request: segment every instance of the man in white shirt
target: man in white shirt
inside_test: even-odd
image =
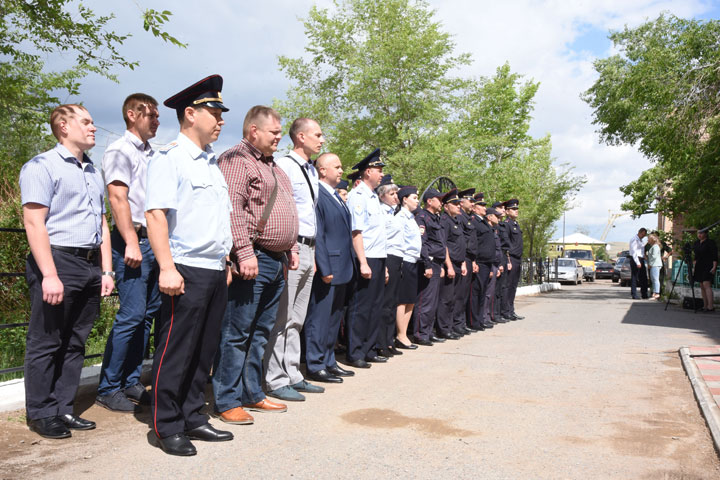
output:
[[[147,165],[154,152],[148,141],[155,136],[159,124],[157,102],[152,96],[136,92],[125,99],[122,110],[127,129],[122,137],[108,146],[103,157],[103,172],[114,223],[111,239],[113,262],[120,305],[114,324],[107,341],[98,388],[97,404],[115,412],[133,412],[136,406],[131,402],[150,405],[150,396],[140,382],[143,360],[153,320],[158,315],[161,303],[157,282],[157,265],[147,237],[146,221],[144,213]]]
[[[637,299],[637,287],[639,283],[641,294],[642,299],[648,299],[648,283],[647,274],[645,266],[645,252],[642,240],[647,234],[646,228],[640,228],[637,234],[629,241],[629,253],[631,257],[631,295],[633,299]]]
[[[317,122],[308,118],[298,118],[292,123],[289,132],[294,148],[287,156],[277,159],[276,163],[287,175],[291,181],[299,219],[299,232],[297,241],[299,256],[299,269],[288,271],[286,286],[281,297],[275,324],[269,337],[264,360],[266,389],[268,395],[286,401],[302,401],[306,398],[299,392],[314,393],[322,393],[324,388],[307,383],[299,369],[301,350],[300,333],[304,324],[310,298],[315,267],[315,240],[317,228],[315,208],[318,196],[318,173],[310,161],[311,157],[319,153],[325,141],[321,128]]]

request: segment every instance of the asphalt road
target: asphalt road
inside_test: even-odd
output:
[[[519,312],[528,318],[464,338],[411,352],[358,374],[341,385],[330,385],[325,394],[309,395],[307,402],[290,404],[287,414],[256,414],[254,426],[226,426],[216,419],[211,422],[234,432],[235,441],[216,444],[196,442],[198,456],[187,458],[169,457],[149,444],[148,412],[135,416],[114,414],[93,405],[87,395],[78,402],[84,416],[99,423],[96,431],[74,433],[72,440],[46,441],[27,431],[20,412],[4,415],[0,422],[0,478],[261,478],[266,479],[363,478],[584,479],[720,479],[720,463],[677,354],[679,346],[720,344],[720,315],[695,314],[672,306],[666,313],[659,302],[629,300],[629,289],[606,281],[567,287],[560,292],[518,299]]]

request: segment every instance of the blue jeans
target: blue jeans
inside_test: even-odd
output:
[[[663,267],[657,266],[650,266],[650,275],[652,284],[653,294],[659,294],[660,290],[660,279],[659,281],[660,273],[660,269]]]
[[[118,291],[120,306],[106,344],[98,390],[98,395],[106,395],[139,383],[142,370],[142,363],[153,321],[159,314],[161,299],[158,287],[158,278],[157,263],[147,238],[140,238],[139,243],[142,256],[142,264],[136,268],[126,267],[124,261],[125,243],[116,228],[111,235],[113,266],[116,273],[116,287]]]
[[[256,250],[258,266],[258,276],[251,280],[245,280],[235,277],[228,289],[228,303],[222,323],[220,343],[215,361],[213,384],[216,411],[223,412],[243,405],[254,404],[266,398],[262,388],[263,378],[263,358],[268,339],[275,322],[280,298],[285,285],[284,270],[284,263]]]

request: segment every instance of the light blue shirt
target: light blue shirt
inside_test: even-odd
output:
[[[390,206],[382,203],[381,206],[386,215],[385,221],[386,239],[386,249],[387,255],[392,255],[403,258],[403,250],[402,246],[403,240],[403,227],[402,220],[395,215],[395,207]]]
[[[298,213],[299,227],[299,235],[306,237],[314,238],[316,234],[316,223],[315,206],[319,192],[318,175],[315,167],[293,151],[288,156],[282,157],[275,160],[276,165],[284,171],[291,181],[293,190],[293,197],[295,201]],[[309,186],[302,169],[306,172],[310,181]],[[312,185],[312,196],[310,189]]]
[[[217,159],[209,144],[204,151],[183,134],[179,134],[176,141],[160,149],[149,162],[147,173],[145,210],[168,209],[167,216],[170,249],[174,262],[188,266],[216,270],[225,270],[225,257],[229,254],[232,243],[230,224],[230,213],[232,209],[225,180],[217,165]]]
[[[51,245],[81,248],[98,248],[102,242],[102,219],[105,211],[103,178],[87,155],[83,154],[82,164],[72,155],[66,147],[58,143],[54,148],[33,158],[22,167],[19,178],[22,204],[35,203],[49,208],[45,223]]]
[[[396,215],[401,221],[403,227],[402,231],[403,239],[402,247],[403,245],[403,261],[411,263],[415,263],[420,259],[421,255],[422,240],[419,226],[416,221],[414,215],[406,208],[402,208]]]
[[[348,207],[350,211],[352,220],[352,232],[359,231],[362,233],[364,249],[366,258],[386,258],[386,246],[385,215],[382,211],[378,197],[375,192],[370,189],[365,182],[360,182],[357,187],[353,188],[348,195]]]

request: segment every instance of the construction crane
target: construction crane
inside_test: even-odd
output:
[[[609,214],[609,218],[604,230],[600,238],[600,240],[604,242],[607,236],[611,230],[614,226],[615,221],[619,218],[626,215],[631,215],[633,212],[612,212],[612,210],[608,210]]]

